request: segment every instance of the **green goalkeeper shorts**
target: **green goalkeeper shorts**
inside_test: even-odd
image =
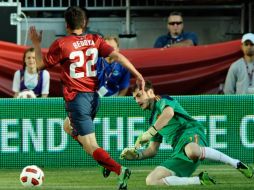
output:
[[[162,163],[160,165],[176,173],[176,176],[183,177],[187,177],[191,176],[196,169],[200,164],[200,161],[194,162],[191,160],[185,155],[184,148],[188,143],[193,142],[198,139],[198,142],[195,143],[197,143],[202,147],[207,146],[206,139],[205,135],[202,132],[198,131],[186,131],[180,137],[172,153],[171,158],[170,158],[166,160]]]

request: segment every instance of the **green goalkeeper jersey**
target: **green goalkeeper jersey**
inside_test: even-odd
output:
[[[157,135],[156,135],[150,140],[158,142],[162,142],[162,138],[165,138],[166,142],[172,145],[173,149],[178,142],[180,138],[183,134],[190,133],[194,133],[205,138],[204,131],[204,127],[198,121],[191,117],[181,105],[175,100],[172,97],[168,96],[162,96],[160,100],[155,102],[153,110],[149,121],[151,126],[154,125],[154,124],[164,109],[169,106],[170,107],[174,110],[174,115],[172,119],[168,122],[168,124],[158,131]]]

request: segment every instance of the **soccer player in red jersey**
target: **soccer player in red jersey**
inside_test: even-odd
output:
[[[136,81],[142,90],[144,90],[144,80],[142,76],[128,60],[125,56],[116,51],[103,40],[99,35],[93,34],[83,34],[84,28],[86,25],[87,20],[84,11],[78,7],[69,7],[64,14],[67,32],[67,36],[58,39],[53,42],[45,56],[42,55],[41,48],[42,32],[37,32],[34,26],[30,27],[29,34],[35,50],[36,56],[37,68],[41,69],[54,66],[60,64],[62,68],[61,77],[66,110],[70,119],[70,124],[77,139],[82,145],[83,149],[97,161],[102,166],[108,170],[116,173],[119,177],[119,189],[127,189],[127,182],[130,176],[131,172],[129,169],[121,165],[111,158],[107,152],[97,144],[93,120],[98,109],[99,101],[99,97],[97,93],[98,82],[96,70],[96,64],[98,57],[110,57],[124,66],[136,77]]]

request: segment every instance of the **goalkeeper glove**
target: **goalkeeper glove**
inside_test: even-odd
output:
[[[157,134],[157,129],[153,126],[151,127],[145,132],[138,137],[135,143],[135,148],[137,149],[141,147],[139,146],[142,146],[148,143],[153,136]]]
[[[142,159],[143,156],[142,153],[137,151],[137,149],[133,148],[125,148],[120,155],[120,159],[133,160]]]

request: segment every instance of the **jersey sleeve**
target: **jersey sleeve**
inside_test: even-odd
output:
[[[58,40],[57,40],[53,42],[49,49],[49,50],[46,55],[45,55],[43,60],[46,68],[48,67],[52,67],[57,64],[61,62],[62,54],[60,45]]]

